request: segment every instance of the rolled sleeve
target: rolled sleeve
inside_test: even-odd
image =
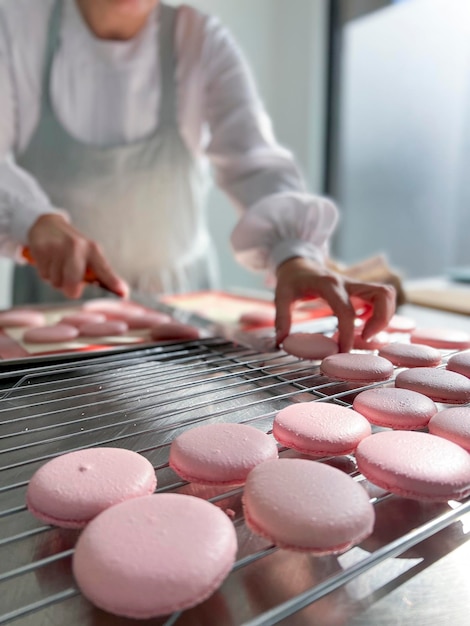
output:
[[[327,198],[298,193],[283,193],[264,198],[246,212],[232,231],[231,242],[235,257],[240,264],[253,271],[267,271],[271,278],[279,265],[290,258],[301,256],[323,264],[328,251],[328,241],[336,226],[338,219],[338,212],[333,202]]]

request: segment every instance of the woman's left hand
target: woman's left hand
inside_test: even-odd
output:
[[[322,298],[330,307],[338,320],[339,340],[339,348],[341,352],[348,352],[353,348],[354,334],[354,322],[356,314],[351,298],[361,301],[370,307],[371,311],[362,332],[363,340],[368,340],[387,325],[396,308],[396,293],[393,286],[355,281],[305,258],[297,257],[283,262],[277,270],[277,284],[275,294],[276,316],[276,343],[281,344],[290,331],[291,323],[291,308],[296,300]]]

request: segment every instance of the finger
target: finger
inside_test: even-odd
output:
[[[63,283],[63,259],[60,257],[55,257],[49,266],[49,281],[52,285],[54,287],[58,289],[62,289]]]
[[[342,282],[326,282],[322,296],[327,302],[336,316],[338,321],[338,342],[340,352],[348,352],[352,349],[354,341],[354,330],[355,310],[349,299],[349,295]]]
[[[391,285],[375,285],[360,283],[347,285],[347,289],[351,295],[352,291],[362,299],[370,303],[372,307],[372,311],[363,328],[362,336],[366,341],[385,328],[390,320],[396,309],[396,291]]]
[[[275,294],[275,300],[276,314],[275,318],[276,340],[276,344],[280,345],[289,334],[292,320],[291,308],[294,300],[294,295],[292,291],[289,287],[277,286]]]
[[[74,242],[65,260],[63,267],[63,277],[62,289],[66,295],[72,298],[79,298],[83,290],[83,277],[86,271],[87,259],[87,245],[85,245],[81,242]]]
[[[117,275],[105,259],[100,249],[95,243],[90,244],[90,249],[87,267],[93,271],[101,286],[121,297],[127,298],[129,294],[129,288],[126,282]]]

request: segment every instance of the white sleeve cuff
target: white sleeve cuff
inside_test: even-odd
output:
[[[265,197],[249,209],[237,224],[231,235],[231,242],[237,262],[249,269],[256,271],[265,271],[273,275],[280,264],[290,258],[298,256],[311,259],[319,263],[323,264],[328,251],[328,241],[338,221],[338,212],[333,202],[326,198],[301,193],[289,192]]]

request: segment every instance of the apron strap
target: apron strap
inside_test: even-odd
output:
[[[174,50],[174,36],[177,13],[175,8],[161,3],[160,8],[159,43],[161,78],[160,125],[177,125],[177,93],[175,76],[176,72],[176,62]],[[41,92],[41,107],[43,111],[51,108],[50,95],[51,74],[54,57],[59,44],[63,0],[56,0],[54,4],[50,18],[43,74],[43,83]]]
[[[160,65],[161,71],[161,90],[160,111],[159,118],[161,126],[166,125],[177,125],[177,92],[175,74],[176,76],[176,61],[174,49],[174,37],[177,13],[176,9],[161,2],[160,7],[159,42]]]
[[[44,63],[43,77],[43,81],[41,93],[41,107],[43,111],[46,107],[50,108],[50,93],[51,75],[53,60],[59,43],[62,8],[62,0],[56,0],[54,4],[50,18],[49,25]]]

